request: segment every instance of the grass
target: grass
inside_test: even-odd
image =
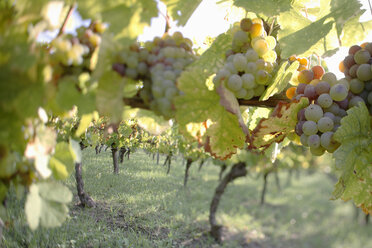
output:
[[[2,244],[5,247],[214,247],[282,248],[372,248],[372,225],[367,226],[355,219],[355,210],[351,203],[329,200],[334,182],[326,174],[318,172],[311,174],[303,171],[299,178],[293,178],[291,185],[287,185],[287,172],[279,174],[282,186],[280,192],[276,187],[273,175],[269,177],[268,190],[264,207],[259,205],[260,191],[262,187],[262,178],[256,179],[248,177],[239,179],[229,185],[222,199],[217,215],[218,221],[225,226],[223,237],[223,245],[218,245],[207,235],[209,206],[213,194],[218,182],[218,167],[208,164],[199,172],[196,163],[191,168],[187,189],[183,188],[184,167],[181,160],[173,161],[170,174],[166,175],[166,168],[161,165],[166,157],[162,157],[159,165],[143,152],[139,151],[132,154],[130,159],[121,164],[119,175],[113,175],[113,167],[109,150],[96,156],[93,149],[86,149],[83,153],[83,175],[85,182],[85,190],[97,201],[97,208],[83,209],[77,205],[78,201],[73,174],[65,183],[75,194],[67,221],[60,228],[48,229],[40,228],[33,232],[27,227],[22,209],[25,199],[17,200],[13,195],[9,196],[7,213],[9,217]]]

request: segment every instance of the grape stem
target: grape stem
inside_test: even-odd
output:
[[[73,5],[70,5],[69,9],[63,22],[61,26],[57,35],[57,37],[61,36],[63,34],[66,27],[67,23],[73,12],[76,6],[76,4],[71,4]]]

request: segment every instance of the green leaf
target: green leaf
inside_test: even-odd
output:
[[[341,125],[334,135],[335,140],[341,143],[341,146],[334,152],[333,156],[335,159],[337,169],[342,172],[333,194],[335,198],[340,198],[346,201],[352,199],[355,203],[356,206],[360,207],[366,212],[372,213],[372,141],[371,118],[365,104],[361,103],[358,107],[354,107],[347,111],[348,115],[341,120]]]
[[[124,105],[123,100],[123,89],[126,82],[124,78],[120,77],[120,75],[114,71],[108,69],[102,76],[99,80],[98,88],[96,95],[96,100],[97,108],[100,114],[111,118],[112,123],[118,123],[121,119]]]
[[[308,56],[314,53],[319,55],[323,55],[328,51],[337,50],[339,45],[339,40],[341,39],[343,31],[347,22],[356,15],[362,14],[361,5],[357,0],[328,0],[320,2],[320,7],[318,12],[313,12],[313,14],[307,18],[304,16],[309,15],[304,12],[306,5],[302,6],[298,4],[293,8],[280,14],[278,19],[281,29],[278,33],[278,39],[282,49],[281,57],[285,58],[295,54],[298,56]]]
[[[293,75],[298,68],[300,62],[296,61],[293,63],[287,68],[289,62],[285,62],[280,65],[280,67],[276,73],[272,83],[269,86],[261,96],[259,101],[264,101],[275,94],[280,93],[286,88]]]
[[[82,116],[80,120],[78,129],[76,131],[75,135],[78,137],[85,133],[86,129],[88,128],[91,123],[93,119],[93,114],[86,114]]]
[[[360,41],[364,40],[367,36],[369,32],[367,31],[372,30],[372,20],[364,22],[359,22],[359,21],[361,14],[360,14],[351,19],[346,23],[345,24],[343,31],[343,35],[341,36],[341,40],[342,46],[350,47]]]
[[[252,142],[251,146],[256,149],[262,148],[266,149],[275,142],[279,143],[283,141],[287,134],[293,131],[297,122],[297,115],[298,111],[307,106],[309,103],[308,99],[303,97],[299,102],[293,102],[289,103],[279,102],[277,106],[271,114],[268,119],[261,119],[257,126],[253,131],[252,136]]]
[[[283,12],[288,11],[291,7],[292,0],[257,0],[253,1],[241,0],[234,0],[234,3],[236,6],[244,8],[246,11],[251,12],[268,17],[278,15]]]
[[[72,194],[67,187],[62,185],[55,182],[42,182],[40,183],[32,184],[26,200],[25,208],[26,218],[29,225],[32,230],[35,230],[40,224],[45,227],[55,227],[59,226],[63,223],[67,216],[68,212],[67,203],[71,202],[72,198]]]
[[[72,155],[73,159],[75,163],[81,163],[82,159],[82,154],[79,142],[71,138],[70,137],[69,144],[70,152]]]
[[[51,157],[49,162],[49,166],[53,173],[54,177],[54,178],[62,180],[66,179],[70,174],[72,171],[74,167],[74,160],[71,154],[69,144],[65,142],[61,142],[56,145],[55,152],[55,154]]]
[[[78,102],[80,98],[80,94],[77,89],[76,84],[78,83],[78,79],[77,78],[73,76],[68,76],[70,77],[65,77],[60,80],[58,84],[58,90],[56,98],[56,101],[58,105],[63,111],[67,111],[71,110],[74,105]]]
[[[188,20],[202,1],[203,0],[190,0],[186,1],[182,0],[160,0],[166,5],[172,19],[178,21],[177,24],[179,26],[184,26],[187,22]]]
[[[139,0],[135,1],[127,0],[109,0],[105,1],[95,0],[80,0],[78,6],[79,11],[84,18],[101,19],[105,22],[109,23],[109,30],[116,35],[115,38],[124,42],[122,43],[128,45],[132,42],[135,41],[138,35],[142,34],[144,27],[150,25],[151,18],[158,16],[158,8],[155,0]]]
[[[170,128],[169,124],[170,123],[161,116],[157,115],[152,111],[147,110],[143,109],[136,108],[132,109],[126,109],[124,112],[123,119],[135,119],[138,121],[138,125],[147,131],[154,135],[159,135],[165,131]]]

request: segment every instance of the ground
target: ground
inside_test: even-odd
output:
[[[22,210],[24,199],[18,200],[13,196],[9,196],[7,213],[10,218],[7,222],[2,245],[7,247],[225,247],[270,248],[372,248],[372,225],[364,225],[362,213],[356,218],[356,210],[350,202],[334,201],[330,200],[334,182],[331,177],[323,172],[312,172],[302,170],[298,177],[294,174],[290,183],[286,171],[279,173],[281,191],[275,184],[274,176],[269,176],[268,190],[265,205],[260,206],[259,202],[262,185],[262,177],[257,178],[253,173],[230,184],[222,198],[221,204],[217,213],[217,219],[224,227],[222,246],[218,244],[208,235],[208,221],[209,205],[218,182],[219,168],[211,163],[207,163],[199,173],[197,163],[192,165],[187,188],[183,187],[184,166],[181,158],[172,161],[170,174],[166,174],[166,167],[161,166],[166,156],[160,158],[160,165],[141,150],[131,154],[130,160],[125,159],[121,165],[119,175],[114,175],[110,150],[95,156],[94,149],[86,149],[83,153],[83,175],[85,182],[85,189],[97,203],[97,208],[86,209],[79,207],[73,174],[65,183],[74,194],[68,219],[61,227],[52,229],[40,228],[33,233],[27,226]]]

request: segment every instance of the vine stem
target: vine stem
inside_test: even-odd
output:
[[[371,0],[368,0],[369,5],[371,13],[372,15],[372,7],[370,1]]]
[[[69,9],[63,22],[61,26],[57,35],[57,37],[61,36],[63,34],[66,27],[67,23],[71,16],[76,6],[76,4],[71,4],[73,5],[70,5]]]

